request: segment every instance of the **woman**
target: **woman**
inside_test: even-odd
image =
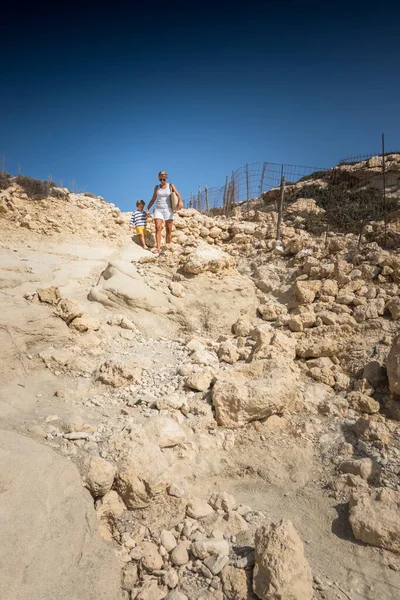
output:
[[[163,222],[165,222],[166,232],[166,242],[167,244],[171,243],[173,222],[174,218],[174,213],[172,209],[170,196],[171,192],[175,192],[178,197],[178,204],[177,209],[180,210],[183,206],[182,198],[175,186],[167,183],[168,175],[165,171],[160,171],[158,177],[160,184],[155,186],[153,196],[148,206],[146,213],[149,214],[149,212],[154,203],[156,202],[153,217],[154,217],[156,233],[156,248],[151,251],[154,253],[159,255],[161,248],[161,242]]]

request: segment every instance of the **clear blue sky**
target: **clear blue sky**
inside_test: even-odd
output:
[[[42,9],[39,2],[28,8],[3,8],[0,29],[2,51],[0,86],[0,153],[6,153],[6,169],[16,175],[20,162],[22,173],[45,180],[50,172],[52,179],[70,186],[73,179],[77,186],[105,197],[127,211],[137,198],[149,199],[159,170],[165,169],[185,198],[200,185],[222,185],[226,174],[247,162],[268,161],[321,167],[333,165],[343,156],[377,151],[383,131],[388,149],[400,149],[400,44],[398,3],[388,1],[381,5],[356,1],[321,2],[298,0],[199,3],[146,1],[82,2]]]

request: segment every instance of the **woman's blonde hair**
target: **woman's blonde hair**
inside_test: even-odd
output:
[[[168,177],[168,175],[166,171],[160,171],[158,174],[158,176],[164,175],[162,176]]]

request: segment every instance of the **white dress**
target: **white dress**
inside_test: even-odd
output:
[[[174,214],[172,209],[170,196],[171,192],[170,184],[167,184],[167,188],[162,188],[158,186],[154,213],[153,215],[154,219],[160,219],[164,221],[170,220],[174,220]]]

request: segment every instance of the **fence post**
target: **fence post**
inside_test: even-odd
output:
[[[248,214],[250,209],[249,206],[250,193],[249,190],[249,174],[248,163],[246,163],[246,198],[247,202],[246,203],[247,212]]]
[[[2,172],[6,171],[5,170],[5,153],[2,153]]]
[[[280,242],[280,233],[282,221],[283,211],[284,200],[285,190],[285,177],[283,174],[283,166],[282,164],[281,186],[281,190],[278,211],[278,220],[277,225],[276,240]]]
[[[201,212],[201,190],[199,185],[198,188],[198,195],[197,208],[198,212]]]
[[[231,205],[232,208],[236,201],[236,192],[235,179],[235,175],[233,170],[232,172],[231,180],[232,182],[232,188]]]
[[[224,212],[226,212],[226,208],[228,196],[228,181],[229,179],[227,174],[226,177],[226,178],[224,190],[223,202]]]
[[[21,166],[19,162],[18,163],[18,173],[20,176],[21,172]]]
[[[261,176],[260,189],[259,195],[261,198],[263,191],[264,179],[266,170],[267,164],[268,163],[264,162]]]
[[[386,185],[385,162],[385,150],[384,137],[384,133],[382,133],[382,165],[383,187],[383,194],[384,216],[384,247],[387,248],[387,216],[386,195]]]
[[[207,214],[209,211],[209,202],[208,189],[208,185],[206,185],[205,190],[205,195],[206,209]]]

